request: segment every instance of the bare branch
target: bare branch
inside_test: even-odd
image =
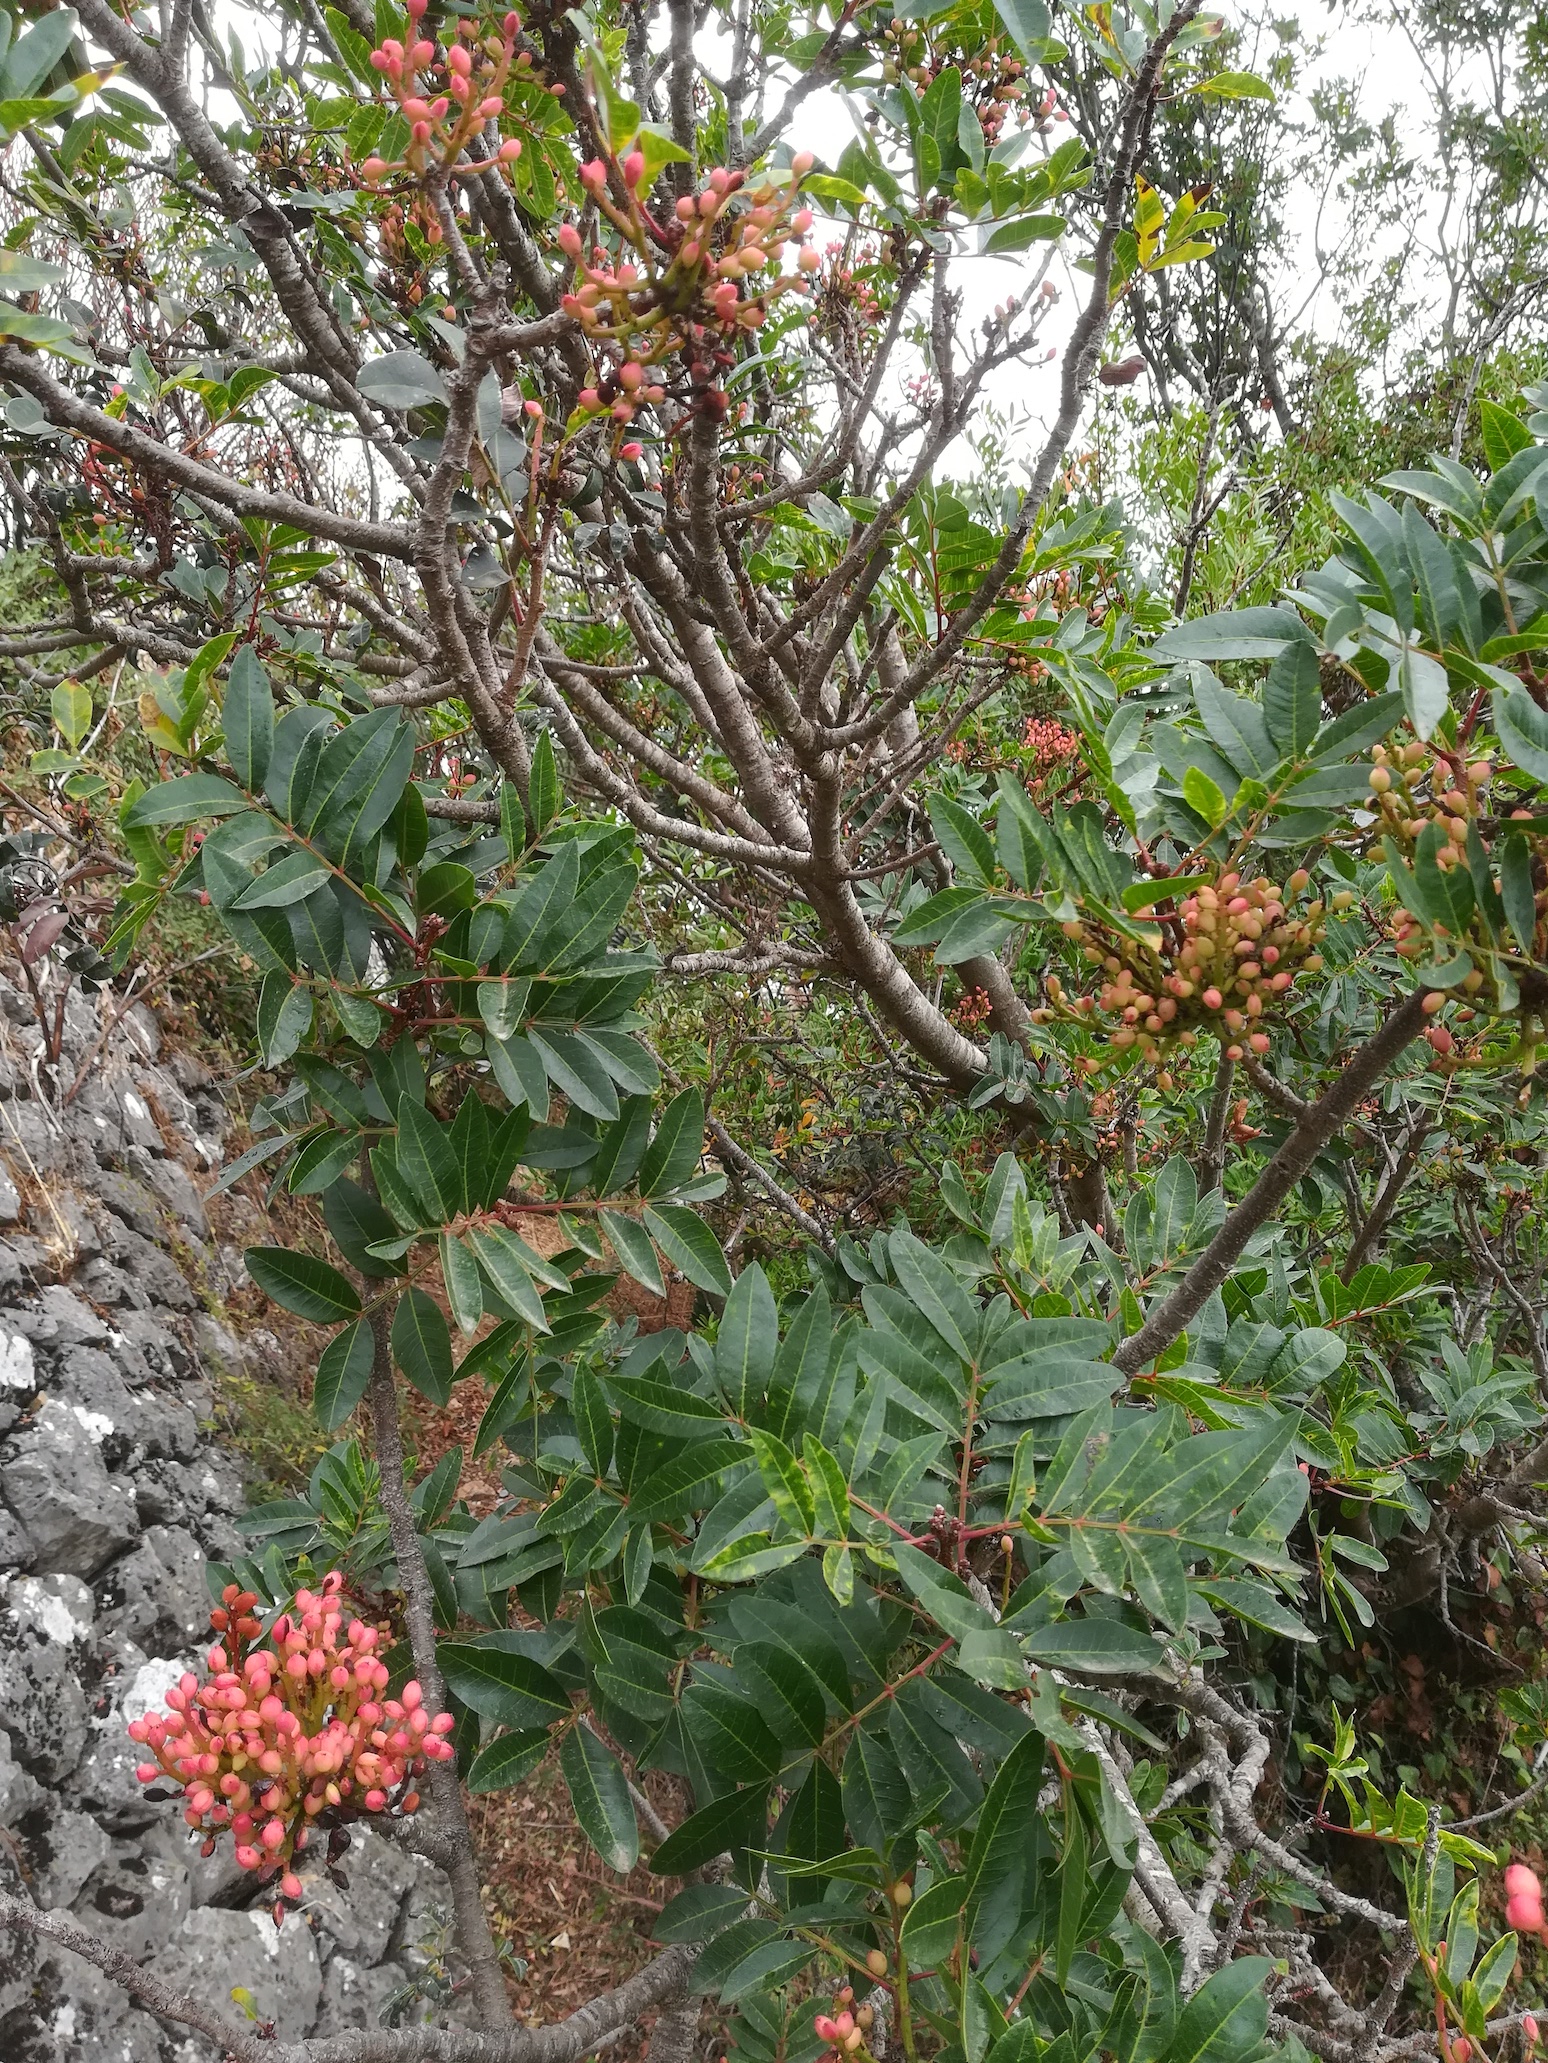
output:
[[[1149,1365],[1180,1334],[1212,1293],[1223,1283],[1256,1230],[1267,1221],[1311,1165],[1319,1152],[1342,1128],[1401,1052],[1418,1036],[1425,1023],[1422,995],[1416,992],[1400,1002],[1369,1040],[1356,1052],[1333,1085],[1306,1112],[1242,1202],[1234,1208],[1210,1244],[1163,1303],[1119,1347],[1113,1363],[1130,1375]]]
[[[51,421],[118,452],[153,476],[165,477],[235,513],[296,527],[303,535],[322,538],[350,549],[406,562],[414,556],[410,535],[405,529],[364,521],[295,497],[245,485],[77,398],[42,368],[39,359],[14,345],[0,345],[0,376],[34,396]]]
[[[386,1305],[378,1303],[371,1315],[374,1355],[370,1394],[374,1446],[379,1466],[381,1491],[405,1600],[405,1617],[417,1676],[427,1699],[439,1712],[447,1709],[445,1688],[436,1653],[434,1595],[407,1495],[390,1335],[391,1317]],[[475,2000],[483,2026],[496,2030],[509,2025],[511,2016],[500,1962],[491,1937],[483,1904],[460,1782],[453,1766],[438,1760],[429,1765],[428,1781],[448,1853],[446,1867],[452,1891],[459,1944],[469,1963]]]

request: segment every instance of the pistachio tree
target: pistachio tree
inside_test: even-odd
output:
[[[1445,457],[1342,506],[1340,549],[1278,605],[1187,620],[1115,583],[1121,513],[1081,502],[1069,458],[1115,306],[1135,281],[1211,258],[1207,195],[1167,200],[1140,168],[1160,98],[1220,89],[1214,28],[1195,11],[942,10],[923,43],[885,10],[458,14],[306,8],[258,59],[195,5],[135,15],[82,0],[80,68],[21,107],[1,360],[11,506],[57,580],[58,613],[6,637],[34,684],[67,653],[59,755],[33,772],[118,839],[127,881],[99,950],[121,968],[174,899],[195,895],[259,972],[257,1143],[225,1173],[319,1200],[316,1240],[249,1250],[251,1279],[295,1316],[325,1327],[312,1404],[332,1445],[302,1496],[247,1515],[248,1554],[217,1572],[216,1645],[146,1736],[146,1781],[181,1784],[183,1815],[238,1855],[282,1918],[316,1839],[347,1884],[350,1828],[379,1823],[448,1870],[459,1958],[430,2025],[291,2042],[163,1985],[59,1916],[3,1907],[247,2063],[580,2058],[650,2015],[664,2056],[689,2051],[706,2004],[748,2057],[1251,2063],[1273,2043],[1343,2063],[1465,2058],[1536,2034],[1510,1983],[1519,1939],[1479,1918],[1496,1858],[1440,1800],[1379,1776],[1353,1719],[1329,1705],[1296,1737],[1297,1658],[1415,1602],[1440,1615],[1467,1555],[1531,1566],[1548,1368],[1532,1228],[1458,1184],[1459,1286],[1394,1247],[1427,1134],[1443,1121],[1535,1133],[1545,990],[1544,397],[1484,415],[1485,475]],[[893,1058],[997,1127],[985,1166],[939,1170],[940,1224],[830,1224],[661,1069],[643,1010],[665,978],[833,982]],[[482,1901],[464,1794],[520,1786],[550,1755],[605,1866],[649,1865],[669,1892],[649,1963],[569,2018],[533,2029]],[[995,373],[1061,352],[1054,418],[1020,476],[954,481],[948,467]],[[403,1385],[434,1410],[465,1382],[484,1398],[474,1449],[501,1462],[499,1508],[473,1516],[454,1449],[419,1479],[404,1457]],[[792,1271],[729,1261],[711,1212],[728,1172],[759,1182],[812,1240]],[[964,727],[1021,722],[1032,685],[1056,692],[1067,752],[1051,785],[973,766]],[[89,753],[91,684],[131,656],[152,782]],[[1072,38],[1118,99],[1100,139],[1057,122]],[[696,1297],[693,1322],[643,1334],[607,1301],[619,1278]],[[1007,260],[1008,300],[975,331],[958,296],[968,262]],[[641,871],[679,898],[661,953],[643,948]],[[1546,1715],[1524,1694],[1510,1710],[1512,1771],[1542,1745]],[[1350,1836],[1392,1865],[1376,1885],[1347,1868]],[[839,106],[856,133],[815,154]]]

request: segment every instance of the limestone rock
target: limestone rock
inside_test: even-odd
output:
[[[450,1885],[443,1872],[422,1863],[405,1900],[393,1953],[415,1979],[441,1970],[453,1947],[452,1917],[453,1907]]]
[[[39,1569],[92,1577],[127,1546],[139,1531],[131,1492],[108,1476],[99,1443],[108,1427],[82,1408],[47,1396],[31,1422],[11,1439],[0,1466],[0,1492],[26,1532]]]
[[[144,1094],[134,1085],[123,1078],[109,1085],[113,1096],[113,1104],[108,1126],[108,1140],[121,1156],[133,1147],[141,1147],[153,1154],[165,1154],[166,1146],[159,1127]]]
[[[213,1374],[237,1375],[248,1371],[256,1364],[261,1366],[264,1340],[272,1340],[272,1336],[261,1331],[252,1333],[241,1339],[222,1321],[207,1313],[197,1313],[189,1322],[194,1342],[205,1366]],[[278,1353],[278,1341],[273,1341],[274,1351]]]
[[[191,1657],[177,1656],[151,1661],[142,1659],[123,1687],[116,1706],[96,1721],[90,1745],[76,1772],[72,1787],[77,1802],[112,1833],[132,1833],[149,1828],[176,1810],[170,1805],[146,1802],[145,1790],[133,1773],[145,1754],[127,1735],[129,1722],[165,1705],[165,1693],[191,1664]]]
[[[23,1817],[43,1803],[46,1794],[30,1774],[12,1755],[9,1735],[0,1730],[0,1827],[14,1828]]]
[[[107,1603],[103,1627],[153,1653],[162,1647],[183,1648],[207,1631],[210,1602],[204,1576],[205,1556],[197,1541],[184,1528],[153,1525],[146,1531],[135,1548],[112,1565],[104,1580]]]
[[[119,1844],[90,1875],[74,1901],[75,1916],[83,1928],[140,1963],[161,1949],[175,1936],[191,1906],[188,1873],[182,1865],[162,1855],[147,1856],[137,1848]]]
[[[71,1157],[71,1148],[66,1139],[35,1101],[16,1100],[9,1105],[6,1118],[7,1148],[11,1164],[41,1176],[58,1169]]]
[[[149,1310],[152,1304],[148,1292],[129,1274],[106,1259],[99,1257],[90,1262],[76,1278],[94,1305],[111,1309]]]
[[[8,1301],[23,1294],[29,1282],[33,1279],[32,1250],[37,1243],[26,1239],[8,1238],[0,1240],[0,1299]]]
[[[199,1455],[202,1443],[199,1421],[190,1398],[172,1398],[159,1391],[147,1409],[141,1424],[141,1436],[146,1453],[153,1457],[167,1457],[184,1462],[191,1462]]]
[[[159,1460],[147,1460],[135,1473],[134,1492],[137,1514],[143,1526],[162,1525],[187,1516],[196,1509],[202,1509],[202,1501],[191,1496],[184,1480],[187,1472],[175,1464]]]
[[[139,1837],[140,1852],[150,1860],[171,1862],[186,1873],[190,1905],[236,1906],[246,1903],[253,1891],[253,1874],[241,1869],[235,1861],[233,1841],[228,1835],[217,1842],[214,1852],[208,1858],[202,1854],[203,1838],[182,1821],[174,1807],[163,1806],[153,1824]]]
[[[89,1587],[79,1578],[64,1572],[12,1578],[3,1590],[5,1607],[17,1631],[39,1634],[44,1640],[63,1646],[86,1640],[91,1634],[95,1618],[95,1603]]]
[[[201,1243],[209,1238],[209,1230],[201,1195],[184,1168],[171,1158],[148,1158],[136,1164],[146,1186],[151,1189],[164,1207]]]
[[[368,1969],[339,1953],[325,1965],[321,2007],[314,2032],[318,2037],[382,2026],[384,2008],[410,1984],[407,1971],[391,1961]],[[430,2017],[428,2005],[415,2001],[394,2020],[398,2026],[424,2025]]]
[[[177,1335],[150,1312],[131,1311],[117,1318],[111,1346],[126,1381],[132,1385],[156,1379],[175,1381],[189,1375],[192,1365],[187,1350]]]
[[[130,1741],[121,1727],[101,1730],[91,1741],[77,1768],[73,1787],[82,1804],[111,1832],[128,1833],[148,1827],[172,1807],[146,1802],[145,1789],[133,1775],[145,1752]]]
[[[138,1056],[153,1064],[161,1057],[162,1033],[159,1021],[147,1003],[138,1001],[130,1006],[123,1019],[123,1028],[126,1038],[132,1045]]]
[[[196,1302],[194,1293],[172,1260],[158,1247],[126,1228],[120,1228],[112,1243],[112,1260],[131,1277],[153,1302],[173,1310],[192,1310]]]
[[[41,2000],[34,2017],[38,2050],[17,2052],[14,2063],[29,2063],[34,2054],[50,2063],[162,2063],[162,2042],[157,2023],[141,2010],[119,1985],[83,1959],[51,1945],[42,1968]]]
[[[154,1424],[154,1406],[143,1406],[130,1394],[111,1355],[93,1347],[75,1347],[59,1357],[47,1385],[48,1393],[86,1411],[92,1431],[99,1433],[103,1459],[109,1467],[117,1467],[141,1439],[148,1424]]]
[[[29,1567],[33,1558],[32,1545],[20,1524],[4,1505],[0,1503],[0,1575]]]
[[[169,1986],[224,2001],[235,1987],[250,1992],[258,2018],[274,2021],[277,2040],[290,2042],[306,2036],[316,2018],[321,2000],[321,1968],[312,1934],[300,1915],[290,1914],[277,1930],[268,1911],[232,1911],[206,1905],[189,1911],[171,1942],[148,1965]]]
[[[326,1960],[336,1951],[366,1968],[382,1961],[389,1952],[403,1902],[416,1877],[414,1861],[369,1828],[353,1830],[351,1845],[337,1864],[349,1887],[341,1892],[328,1878],[320,1856],[300,1872],[305,1891],[303,1910],[318,1930],[321,1951]]]
[[[0,1395],[13,1401],[30,1398],[37,1386],[36,1363],[31,1340],[24,1333],[0,1327]]]
[[[50,1183],[42,1200],[32,1205],[28,1213],[29,1228],[41,1239],[61,1247],[68,1263],[77,1265],[101,1254],[102,1242],[96,1223],[80,1197],[74,1190],[57,1183]]]
[[[102,1202],[113,1215],[147,1241],[165,1239],[166,1229],[158,1198],[146,1185],[117,1170],[102,1169],[93,1176],[91,1185]]]
[[[86,1814],[56,1805],[37,1809],[22,1820],[19,1830],[28,1857],[34,1900],[46,1910],[69,1907],[90,1877],[108,1858],[111,1844],[105,1832]]]
[[[0,1612],[0,1705],[15,1757],[45,1783],[57,1783],[70,1775],[79,1761],[87,1740],[88,1705],[68,1647],[54,1642],[12,1611]]]
[[[57,1281],[41,1288],[30,1309],[25,1307],[8,1314],[8,1325],[29,1335],[37,1349],[61,1351],[77,1346],[101,1346],[108,1342],[109,1330],[105,1322],[89,1305]]]

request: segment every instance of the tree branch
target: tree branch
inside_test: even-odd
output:
[[[1225,1133],[1230,1110],[1235,1063],[1229,1056],[1228,1050],[1222,1043],[1207,1120],[1204,1145],[1199,1164],[1199,1189],[1201,1194],[1209,1194],[1221,1186],[1225,1154]]]
[[[371,1319],[374,1353],[370,1390],[373,1442],[379,1470],[382,1497],[405,1599],[405,1619],[416,1672],[427,1701],[438,1711],[448,1710],[445,1687],[436,1655],[434,1595],[406,1491],[403,1451],[390,1340],[391,1316],[385,1304],[374,1306]],[[458,1940],[470,1967],[475,2002],[485,2028],[507,2027],[511,2016],[501,1967],[484,1909],[460,1782],[453,1764],[436,1761],[429,1766],[429,1786],[449,1849],[446,1868],[452,1889]]]
[[[1426,1020],[1421,996],[1417,991],[1404,999],[1346,1066],[1336,1082],[1307,1111],[1278,1150],[1246,1198],[1231,1212],[1214,1239],[1172,1292],[1114,1354],[1114,1365],[1131,1375],[1148,1366],[1176,1339],[1211,1295],[1225,1281],[1252,1236],[1270,1218],[1326,1145],[1342,1128],[1398,1056],[1421,1031]]]

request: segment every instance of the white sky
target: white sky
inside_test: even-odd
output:
[[[1205,0],[1235,24],[1268,12],[1299,16],[1304,43],[1323,42],[1322,54],[1305,68],[1303,91],[1290,102],[1291,117],[1310,120],[1309,92],[1340,78],[1354,83],[1361,112],[1374,123],[1395,109],[1407,134],[1415,129],[1411,111],[1421,107],[1427,91],[1422,68],[1401,28],[1352,19],[1344,0],[1285,0],[1271,11],[1267,2],[1235,9],[1228,0]],[[1309,180],[1293,190],[1287,211],[1287,247],[1280,253],[1284,294],[1280,312],[1328,337],[1338,329],[1339,311],[1331,294],[1316,291],[1318,234],[1326,248],[1338,242],[1345,216],[1336,199],[1324,206],[1322,191]],[[1025,411],[1032,427],[1047,423],[1057,409],[1063,345],[1082,299],[1084,280],[1060,258],[1050,273],[1062,296],[1045,329],[1046,342],[1060,350],[1053,362],[1006,369],[987,386],[987,397],[1002,409]],[[1023,256],[958,260],[955,280],[964,294],[963,329],[971,334],[995,306],[1020,289],[1041,251]],[[791,133],[792,146],[814,149],[831,163],[853,132],[853,124],[838,94],[815,95],[800,111]],[[1262,37],[1263,63],[1276,41],[1266,29]],[[1029,436],[1026,449],[1035,456],[1038,440]],[[1116,343],[1107,355],[1121,355]]]

